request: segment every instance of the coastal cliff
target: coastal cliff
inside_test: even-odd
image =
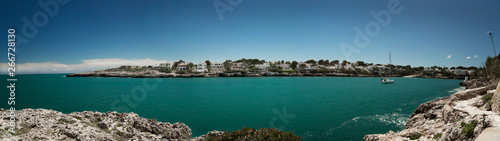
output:
[[[104,113],[87,111],[81,112],[74,112],[69,114],[65,114],[57,111],[44,109],[24,109],[15,112],[16,128],[13,128],[15,132],[9,132],[10,117],[5,117],[0,120],[0,140],[12,141],[35,140],[53,140],[76,141],[88,141],[92,140],[105,141],[157,141],[161,140],[176,141],[198,141],[209,140],[213,141],[218,140],[266,140],[289,141],[302,141],[301,137],[297,136],[290,132],[283,132],[277,129],[271,128],[266,128],[256,129],[244,127],[242,129],[230,132],[211,131],[206,134],[193,138],[191,130],[187,125],[178,122],[173,124],[160,122],[155,119],[148,119],[139,117],[139,115],[134,113],[124,113],[110,112]],[[8,115],[12,111],[8,110],[0,109],[0,115]]]
[[[223,133],[218,131],[213,131],[200,137],[192,138],[191,129],[186,125],[182,123],[174,123],[174,124],[159,122],[155,120],[142,118],[138,115],[134,113],[125,113],[109,112],[105,113],[85,111],[83,112],[75,112],[67,114],[52,110],[40,109],[23,109],[16,112],[16,133],[12,133],[8,132],[8,127],[6,123],[11,119],[3,118],[0,122],[0,131],[2,140],[20,140],[24,139],[39,140],[97,140],[105,141],[120,140],[203,140],[205,136]],[[0,115],[7,115],[10,111],[2,109],[0,111]]]
[[[443,98],[427,102],[420,105],[410,117],[407,122],[404,130],[397,132],[390,131],[385,134],[379,134],[365,135],[364,141],[384,141],[389,140],[393,141],[406,140],[437,140],[441,141],[460,140],[474,140],[487,128],[500,128],[500,118],[499,114],[491,111],[493,107],[497,106],[499,103],[495,102],[496,99],[491,100],[491,98],[495,92],[495,85],[491,85],[485,87],[473,88],[460,91],[448,97]],[[497,87],[496,97],[500,92]]]

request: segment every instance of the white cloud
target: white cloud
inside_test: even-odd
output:
[[[450,59],[452,56],[452,55],[450,55],[446,57],[448,58],[446,59]]]
[[[474,54],[474,58],[477,58],[479,56],[475,55]]]
[[[109,67],[111,68],[118,67],[122,65],[130,65],[147,66],[149,65],[158,66],[160,63],[171,62],[166,60],[153,60],[148,58],[146,59],[138,59],[134,60],[120,59],[96,59],[82,60],[82,63],[78,64],[66,64],[55,62],[33,63],[16,64],[17,68],[16,69],[16,73],[21,74],[30,74],[51,73],[72,73],[90,71],[106,69]],[[3,70],[7,70],[8,66],[7,63],[0,63],[0,69]],[[7,73],[6,71],[0,73]]]
[[[466,59],[471,59],[471,57],[469,56],[467,56]]]

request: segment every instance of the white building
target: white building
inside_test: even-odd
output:
[[[193,71],[196,72],[208,72],[207,65],[205,62],[200,62],[196,64],[195,64],[193,68]]]
[[[173,63],[171,62],[168,62],[164,63],[160,63],[159,67],[161,68],[165,68],[172,69]]]
[[[270,64],[268,63],[262,63],[264,64],[259,64],[255,65],[255,68],[262,70],[267,70],[270,66]]]
[[[246,64],[242,63],[233,63],[231,66],[231,70],[246,70],[247,67]]]
[[[291,70],[290,64],[279,64],[275,66],[280,67],[282,68],[282,70],[287,71],[287,70]]]
[[[346,70],[354,70],[354,68],[352,64],[347,63],[344,67],[343,65],[342,68],[344,68]]]
[[[299,69],[310,71],[312,70],[316,70],[317,68],[317,67],[312,65],[308,63],[303,62],[299,62],[297,66]],[[305,65],[305,68],[301,68],[301,66],[302,66]]]
[[[222,63],[212,62],[210,68],[210,72],[213,73],[223,73],[225,71],[224,64]]]
[[[187,64],[183,62],[184,63],[181,63],[177,64],[176,70],[188,70],[188,68]]]
[[[467,75],[467,73],[473,73],[473,70],[468,70],[458,69],[454,69],[450,71],[454,72],[454,74],[459,75]]]

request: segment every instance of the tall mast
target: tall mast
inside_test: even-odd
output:
[[[389,52],[389,56],[390,60],[389,65],[390,66],[392,62],[391,56],[391,52]],[[389,76],[390,78],[392,74],[392,70],[389,66],[390,72]]]
[[[388,64],[391,64],[392,63],[391,58],[391,52],[389,52],[390,63]]]
[[[491,31],[489,32],[488,32],[490,36],[491,41],[493,46],[494,54],[495,52],[494,57],[497,56],[494,44],[493,40],[493,36]]]

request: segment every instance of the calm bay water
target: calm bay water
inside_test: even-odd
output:
[[[380,78],[315,77],[264,77],[242,78],[163,78],[159,79],[145,78],[98,78],[64,77],[64,74],[47,74],[45,75],[19,75],[17,84],[16,109],[31,108],[41,108],[57,110],[66,113],[86,111],[97,111],[104,112],[117,110],[121,113],[125,110],[136,113],[145,118],[155,118],[160,121],[173,123],[180,122],[187,124],[192,130],[194,136],[198,136],[213,130],[237,130],[245,126],[261,128],[266,127],[275,127],[284,130],[293,131],[307,140],[361,140],[365,134],[384,133],[390,130],[402,130],[407,120],[420,103],[451,95],[454,89],[458,88],[460,80],[422,79],[418,78],[394,78],[396,83],[391,85],[378,83]],[[7,108],[8,89],[3,89],[2,94],[2,108]],[[7,76],[3,75],[3,87],[7,86]]]

